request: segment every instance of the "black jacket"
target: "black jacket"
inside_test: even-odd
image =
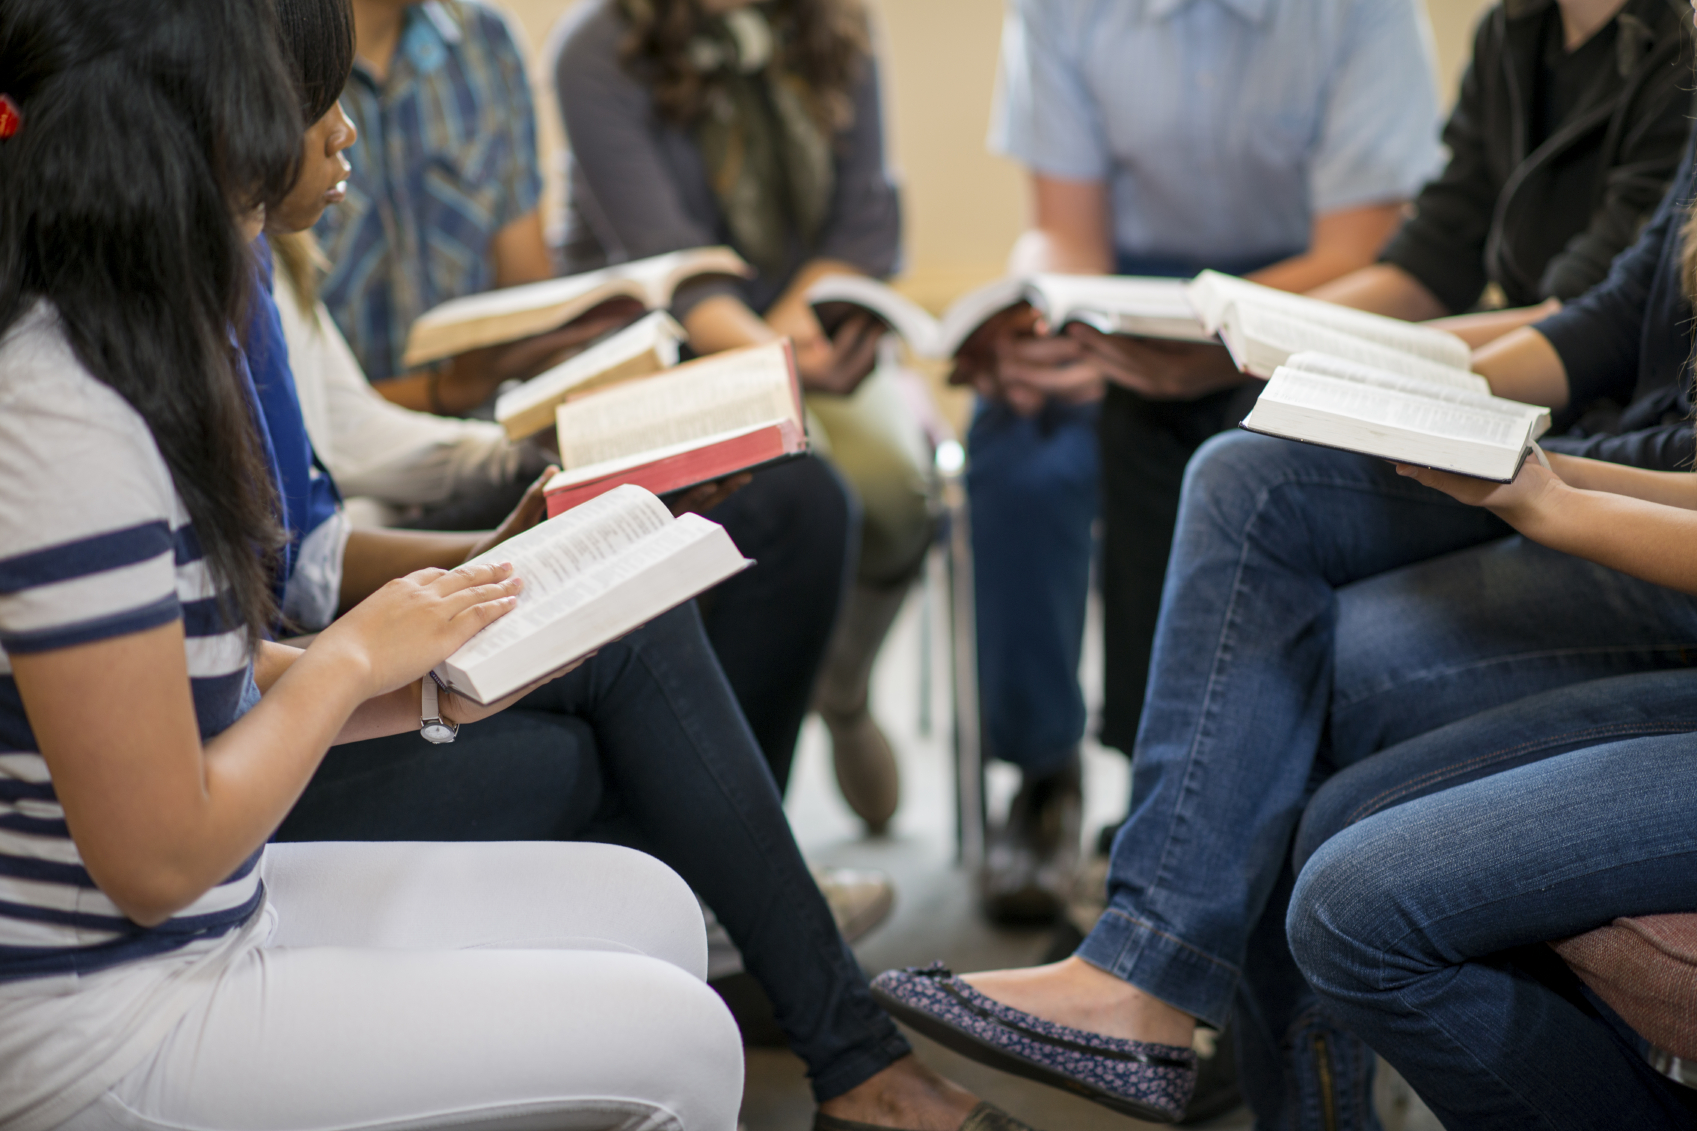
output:
[[[1616,259],[1604,282],[1535,327],[1555,346],[1567,373],[1571,401],[1555,423],[1566,428],[1582,413],[1582,422],[1566,436],[1543,441],[1549,449],[1658,470],[1688,470],[1694,455],[1692,400],[1693,309],[1684,294],[1681,281],[1682,231],[1692,206],[1697,136],[1693,147],[1685,151],[1680,172],[1659,209],[1634,245]],[[1626,407],[1610,411],[1609,404]]]
[[[1528,151],[1544,17],[1554,0],[1504,0],[1481,19],[1458,101],[1442,135],[1452,157],[1443,173],[1419,192],[1411,215],[1381,256],[1419,279],[1453,314],[1472,309],[1489,281],[1500,285],[1510,306],[1532,305],[1549,297],[1574,298],[1603,279],[1614,256],[1632,242],[1674,175],[1689,124],[1692,72],[1691,7],[1673,0],[1629,0],[1617,17],[1614,63],[1595,74],[1567,122],[1535,149]]]

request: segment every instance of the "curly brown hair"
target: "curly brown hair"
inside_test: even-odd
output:
[[[772,0],[765,8],[777,41],[778,61],[787,72],[806,79],[825,128],[844,129],[853,119],[852,93],[870,51],[870,33],[862,0]],[[697,122],[709,107],[713,83],[692,61],[690,45],[710,18],[699,0],[621,0],[620,6],[631,28],[621,48],[621,61],[651,90],[658,115],[669,123],[687,127]]]

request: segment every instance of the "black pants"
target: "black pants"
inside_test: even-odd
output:
[[[751,483],[707,516],[724,526],[740,550],[758,566],[721,584],[700,601],[707,635],[782,793],[786,787],[798,736],[858,551],[859,518],[848,489],[825,461],[810,456],[762,470]],[[420,529],[472,530],[493,528],[509,513],[541,470],[530,458],[513,483],[433,508],[409,525]]]
[[[363,840],[425,841],[571,839],[616,843],[647,852],[674,868],[716,914],[768,996],[794,1051],[806,1062],[820,1101],[848,1091],[910,1051],[908,1045],[870,995],[865,976],[839,933],[791,835],[777,789],[710,650],[693,605],[660,617],[496,717],[464,727],[455,743],[432,747],[415,732],[334,747],[276,836],[284,841]]]
[[[1255,381],[1192,401],[1152,401],[1115,385],[1108,388],[1099,419],[1103,524],[1101,577],[1104,601],[1104,700],[1101,742],[1130,754],[1135,743],[1185,468],[1194,452],[1211,436],[1237,425],[1253,406],[1263,382]]]

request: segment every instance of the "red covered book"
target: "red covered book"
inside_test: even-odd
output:
[[[807,451],[799,387],[790,344],[782,342],[702,358],[655,375],[590,392],[559,406],[556,421],[563,470],[546,487],[549,515],[557,515],[624,484],[635,484],[661,496],[799,455]]]

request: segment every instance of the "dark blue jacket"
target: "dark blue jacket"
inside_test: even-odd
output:
[[[1692,415],[1693,310],[1681,286],[1682,231],[1692,203],[1696,152],[1689,142],[1679,174],[1661,205],[1636,242],[1614,260],[1606,280],[1536,326],[1557,350],[1567,371],[1570,393],[1569,407],[1557,415],[1556,426],[1569,432],[1544,441],[1547,449],[1657,470],[1691,470],[1695,452]]]

